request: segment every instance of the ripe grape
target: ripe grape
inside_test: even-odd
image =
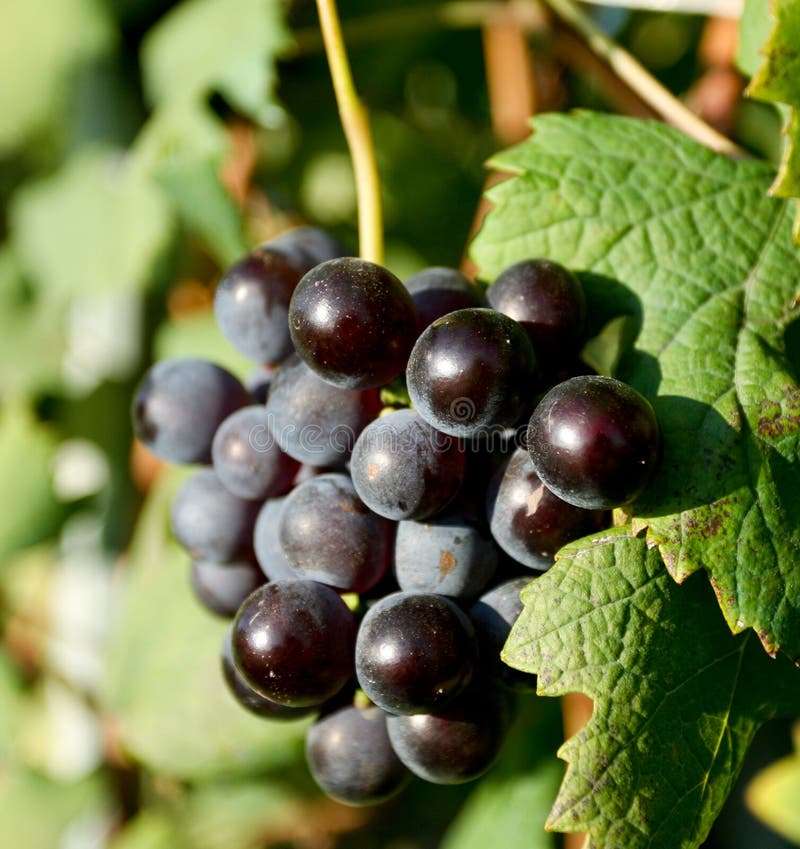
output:
[[[467,617],[452,600],[440,595],[398,592],[385,597],[368,609],[359,628],[356,644],[356,672],[359,685],[374,703],[390,713],[407,714],[436,709],[450,701],[467,686],[472,678],[477,652],[473,627]]]
[[[601,510],[587,510],[565,502],[547,488],[538,477],[526,449],[520,447],[496,472],[487,492],[487,516],[492,536],[505,552],[515,560],[531,569],[546,570],[552,565],[555,553],[568,542],[608,526],[608,514]]]
[[[359,498],[349,477],[345,474],[330,473],[317,476],[296,487],[289,495],[283,507],[279,530],[279,538],[284,554],[298,576],[326,584],[344,592],[364,592],[376,584],[383,576],[390,565],[394,527],[393,523],[369,510]]]
[[[229,492],[222,484],[212,469],[201,469],[185,481],[173,500],[171,512],[172,531],[177,539],[194,557],[219,562],[230,562],[251,551],[254,524],[260,504],[254,501],[243,500]]]
[[[408,591],[437,593],[459,599],[473,598],[484,588],[494,573],[497,563],[497,549],[492,539],[482,531],[478,524],[462,515],[449,513],[423,521],[402,521],[398,524],[395,545],[395,573],[401,590]]]
[[[346,706],[322,718],[309,728],[306,737],[306,757],[312,776],[323,791],[334,799],[349,805],[370,805],[384,801],[400,792],[410,779],[412,775],[400,761],[391,746],[386,725],[386,714],[377,707],[360,708],[355,706]]]
[[[256,559],[266,577],[273,581],[300,577],[286,558],[281,545],[279,531],[283,508],[288,496],[284,496],[279,498],[267,499],[261,508],[256,519],[253,535],[253,546]]]
[[[318,466],[342,466],[349,457],[356,439],[366,425],[378,415],[381,406],[377,389],[355,390],[339,388],[324,381],[298,357],[292,356],[280,366],[273,380],[266,408],[269,427],[284,452],[298,461]]]
[[[337,386],[351,389],[377,387],[387,383],[403,371],[416,335],[416,312],[410,295],[401,282],[388,270],[378,265],[357,258],[341,258],[327,261],[313,268],[299,283],[291,300],[289,322],[292,340],[300,357],[325,380]]]
[[[528,429],[528,449],[538,476],[551,491],[568,503],[588,509],[608,509],[628,504],[642,492],[652,475],[660,455],[660,431],[654,411],[647,399],[631,387],[613,378],[597,376],[580,376],[560,383],[546,394],[534,410]]]
[[[465,455],[456,441],[432,427],[416,411],[405,409],[387,414],[368,425],[356,441],[351,460],[351,473],[354,485],[362,500],[376,513],[391,519],[420,519],[430,516],[444,508],[457,493],[465,472]]]
[[[223,421],[215,434],[212,445],[212,458],[215,471],[222,484],[232,493],[243,499],[258,500],[281,495],[288,491],[299,468],[299,462],[282,451],[267,426],[267,412],[264,406],[251,405],[238,410]]]
[[[229,563],[222,563],[204,560],[193,560],[191,565],[190,580],[196,597],[207,610],[224,618],[233,618],[244,599],[254,590],[265,582],[265,576],[256,564],[249,560],[242,560]]]
[[[329,233],[317,227],[303,226],[290,229],[271,240],[268,244],[271,249],[279,251],[291,256],[296,263],[304,267],[306,271],[327,260],[350,255],[349,249],[340,241]]]
[[[470,781],[485,773],[496,759],[505,740],[510,723],[512,710],[510,699],[506,693],[490,686],[473,687],[448,706],[434,713],[390,716],[387,721],[388,732],[393,747],[398,757],[413,773],[427,781],[438,784],[458,784]]]
[[[233,625],[232,648],[235,666],[247,683],[266,698],[291,707],[302,707],[321,704],[340,690],[353,675],[353,652],[356,624],[352,613],[334,590],[317,582],[302,580],[268,582],[258,588],[242,603]]]
[[[224,369],[212,363],[197,358],[175,358],[156,363],[147,372],[137,388],[132,407],[133,432],[156,456],[170,463],[210,463],[212,441],[218,425],[234,411],[250,403],[249,395],[238,379]]]
[[[528,336],[517,322],[497,311],[483,308],[474,308],[453,312],[434,322],[419,337],[410,355],[407,371],[408,393],[419,414],[434,427],[451,435],[468,437],[489,429],[510,426],[517,421],[535,387],[536,358]]]
[[[556,365],[555,360],[563,360],[566,353],[578,350],[582,341],[586,319],[586,298],[580,282],[574,274],[559,264],[545,259],[529,259],[517,263],[505,269],[488,288],[486,298],[490,306],[518,321],[527,332],[533,344],[540,367],[544,364]]]
[[[439,266],[432,266],[424,269],[406,279],[404,283],[411,295],[417,311],[418,319],[418,335],[431,323],[449,313],[461,309],[484,306],[484,299],[478,287],[457,269]]]

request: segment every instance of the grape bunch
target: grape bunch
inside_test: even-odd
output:
[[[170,517],[175,537],[191,556],[191,584],[199,601],[213,613],[231,620],[221,651],[222,674],[234,698],[251,713],[276,721],[314,715],[306,740],[307,765],[321,789],[350,805],[376,804],[400,791],[413,774],[433,783],[456,784],[478,778],[496,759],[512,721],[517,693],[535,689],[535,678],[504,666],[500,652],[521,607],[520,593],[534,576],[549,568],[563,544],[607,527],[610,509],[631,503],[646,487],[659,461],[660,433],[652,407],[638,392],[614,379],[592,374],[578,359],[586,334],[586,302],[578,277],[556,263],[534,258],[509,267],[484,291],[453,268],[431,267],[402,282],[386,268],[351,256],[331,235],[306,226],[259,246],[226,271],[217,288],[213,308],[225,339],[257,364],[249,388],[216,364],[189,358],[159,362],[145,376],[132,403],[135,434],[153,453],[168,462],[200,465],[177,492]]]

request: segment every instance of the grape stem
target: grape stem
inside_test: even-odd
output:
[[[367,111],[357,94],[353,80],[335,0],[316,0],[324,47],[330,70],[340,118],[350,152],[356,186],[359,230],[359,251],[362,258],[379,264],[383,263],[383,224],[379,176]]]

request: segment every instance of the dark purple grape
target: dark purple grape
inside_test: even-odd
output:
[[[186,480],[178,491],[172,503],[171,520],[173,533],[182,546],[195,558],[221,562],[230,562],[252,551],[253,528],[260,504],[254,501],[243,500],[229,492],[222,484],[212,469],[201,469]]]
[[[349,457],[356,439],[364,427],[378,415],[381,405],[377,390],[354,390],[338,388],[324,381],[296,356],[291,356],[279,369],[273,381],[266,407],[269,426],[283,451],[298,461],[316,466],[342,466]]]
[[[244,600],[252,591],[265,582],[265,577],[258,565],[248,560],[243,560],[227,563],[222,563],[204,560],[192,560],[190,575],[191,585],[197,599],[209,611],[224,618],[233,618]]]
[[[408,714],[437,709],[450,701],[467,686],[472,678],[477,652],[474,631],[468,618],[453,601],[441,595],[401,592],[387,596],[370,607],[362,620],[356,643],[356,671],[359,685],[374,703],[389,713]]]
[[[388,731],[392,746],[400,760],[415,774],[426,781],[438,784],[458,784],[470,781],[485,773],[495,761],[503,745],[511,722],[512,708],[508,693],[491,686],[473,687],[444,709],[428,714],[389,716],[387,722]]]
[[[269,499],[265,501],[258,514],[254,527],[253,544],[256,559],[263,572],[270,581],[301,578],[286,558],[281,545],[279,532],[283,509],[287,496],[279,498]]]
[[[305,259],[291,253],[272,249],[268,243],[254,249],[228,269],[220,280],[215,293],[214,310],[216,321],[224,337],[238,351],[255,362],[267,364],[280,362],[293,351],[287,319],[291,297],[301,277],[308,270]]]
[[[552,565],[555,553],[568,542],[609,526],[609,516],[604,510],[587,510],[565,502],[547,488],[538,477],[526,449],[520,447],[496,472],[488,489],[486,507],[492,536],[504,551],[518,562],[531,569],[546,570]]]
[[[237,378],[221,367],[201,359],[187,358],[176,358],[159,362],[152,366],[144,376],[136,391],[132,407],[133,430],[137,438],[158,457],[170,463],[210,463],[212,441],[217,427],[231,413],[250,402],[248,393]]]
[[[326,381],[340,387],[354,389],[377,387],[387,383],[403,371],[416,335],[416,312],[410,295],[401,282],[384,267],[356,258],[341,258],[322,263],[305,275],[293,295],[289,312],[291,336],[299,356]]]
[[[306,757],[310,772],[321,789],[329,796],[345,804],[357,806],[377,804],[399,793],[411,779],[411,774],[397,757],[390,743],[386,725],[386,714],[377,707],[360,708],[352,705],[340,709],[319,720],[309,728],[306,737]]]
[[[291,707],[302,707],[321,704],[340,690],[353,675],[353,651],[356,628],[355,618],[336,592],[330,588],[312,581],[296,580],[266,583],[245,599],[233,624],[232,651],[236,668],[250,686],[266,698]]]
[[[351,255],[351,251],[339,240],[325,231],[315,227],[307,226],[291,228],[267,243],[271,249],[280,251],[289,255],[308,270],[325,261],[332,259]]]
[[[407,383],[410,397],[419,414],[435,428],[455,436],[476,436],[490,429],[511,426],[516,422],[536,389],[535,378],[536,359],[528,336],[517,322],[494,310],[475,308],[453,312],[431,324],[417,340],[408,362]]]
[[[484,299],[481,290],[457,269],[446,267],[434,266],[423,269],[405,280],[405,285],[412,297],[418,316],[417,330],[418,334],[434,321],[451,312],[461,309],[484,306]]]
[[[232,626],[226,629],[221,649],[221,665],[224,679],[231,694],[240,706],[252,713],[263,718],[281,720],[291,720],[303,717],[314,712],[315,707],[294,708],[279,704],[268,699],[258,693],[251,687],[247,683],[236,669],[233,661],[231,644],[232,634]]]
[[[364,592],[379,582],[389,567],[391,561],[394,527],[393,523],[369,510],[359,498],[349,477],[345,474],[330,473],[317,476],[295,488],[288,496],[283,507],[279,531],[279,538],[284,554],[298,576],[326,584],[344,592]]]
[[[455,496],[464,477],[466,461],[464,452],[455,440],[432,427],[415,410],[403,409],[384,415],[367,426],[357,440],[352,454],[350,470],[355,488],[362,500],[376,513],[395,520],[425,518],[442,510]]]
[[[437,593],[459,599],[473,599],[489,583],[497,564],[497,549],[492,539],[474,522],[462,515],[447,513],[424,521],[401,521],[398,525],[395,543],[395,575],[402,591]]]
[[[269,394],[270,388],[275,372],[275,367],[263,365],[256,368],[248,377],[246,383],[246,388],[250,395],[252,404],[265,404]]]
[[[252,405],[237,411],[223,421],[215,434],[212,446],[212,458],[215,471],[222,484],[232,493],[243,499],[258,500],[281,495],[289,490],[299,468],[298,461],[283,452],[267,425],[268,415],[264,406]]]
[[[480,651],[482,669],[485,673],[513,689],[521,691],[536,691],[536,676],[509,667],[501,660],[501,652],[513,626],[523,609],[523,604],[519,594],[532,582],[530,577],[517,577],[503,582],[481,596],[469,610],[469,616],[474,625]]]
[[[577,277],[561,265],[545,259],[529,259],[517,263],[504,270],[487,290],[486,297],[490,306],[518,321],[525,329],[533,344],[540,367],[547,365],[549,371],[567,358],[571,352],[576,355],[583,341],[586,318],[586,301],[584,291]]]
[[[660,455],[660,431],[654,411],[647,399],[631,387],[613,378],[598,376],[580,376],[561,383],[548,392],[536,407],[530,420],[527,437],[529,453],[538,476],[551,491],[568,503],[588,509],[609,509],[630,503],[643,491],[655,469]]]

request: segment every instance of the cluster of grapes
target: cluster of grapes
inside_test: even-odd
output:
[[[429,268],[402,283],[384,267],[351,257],[335,239],[315,228],[300,228],[255,249],[226,272],[215,293],[215,315],[225,338],[261,366],[248,390],[232,374],[204,360],[182,359],[159,362],[147,373],[134,402],[135,433],[154,453],[170,462],[205,464],[179,490],[172,506],[173,533],[192,556],[192,585],[208,609],[232,619],[222,650],[223,673],[233,695],[250,712],[277,719],[319,714],[306,736],[309,770],[325,792],[351,805],[378,802],[400,791],[412,773],[435,783],[460,783],[481,775],[496,758],[510,724],[515,690],[532,688],[534,679],[503,666],[499,653],[521,606],[519,595],[534,570],[547,570],[562,544],[608,526],[609,508],[631,502],[646,485],[659,456],[659,429],[650,403],[629,387],[576,366],[585,335],[586,301],[578,278],[556,263],[536,259],[512,265],[484,292],[455,269]],[[395,400],[406,388],[411,406],[382,407],[381,394],[390,383]]]

